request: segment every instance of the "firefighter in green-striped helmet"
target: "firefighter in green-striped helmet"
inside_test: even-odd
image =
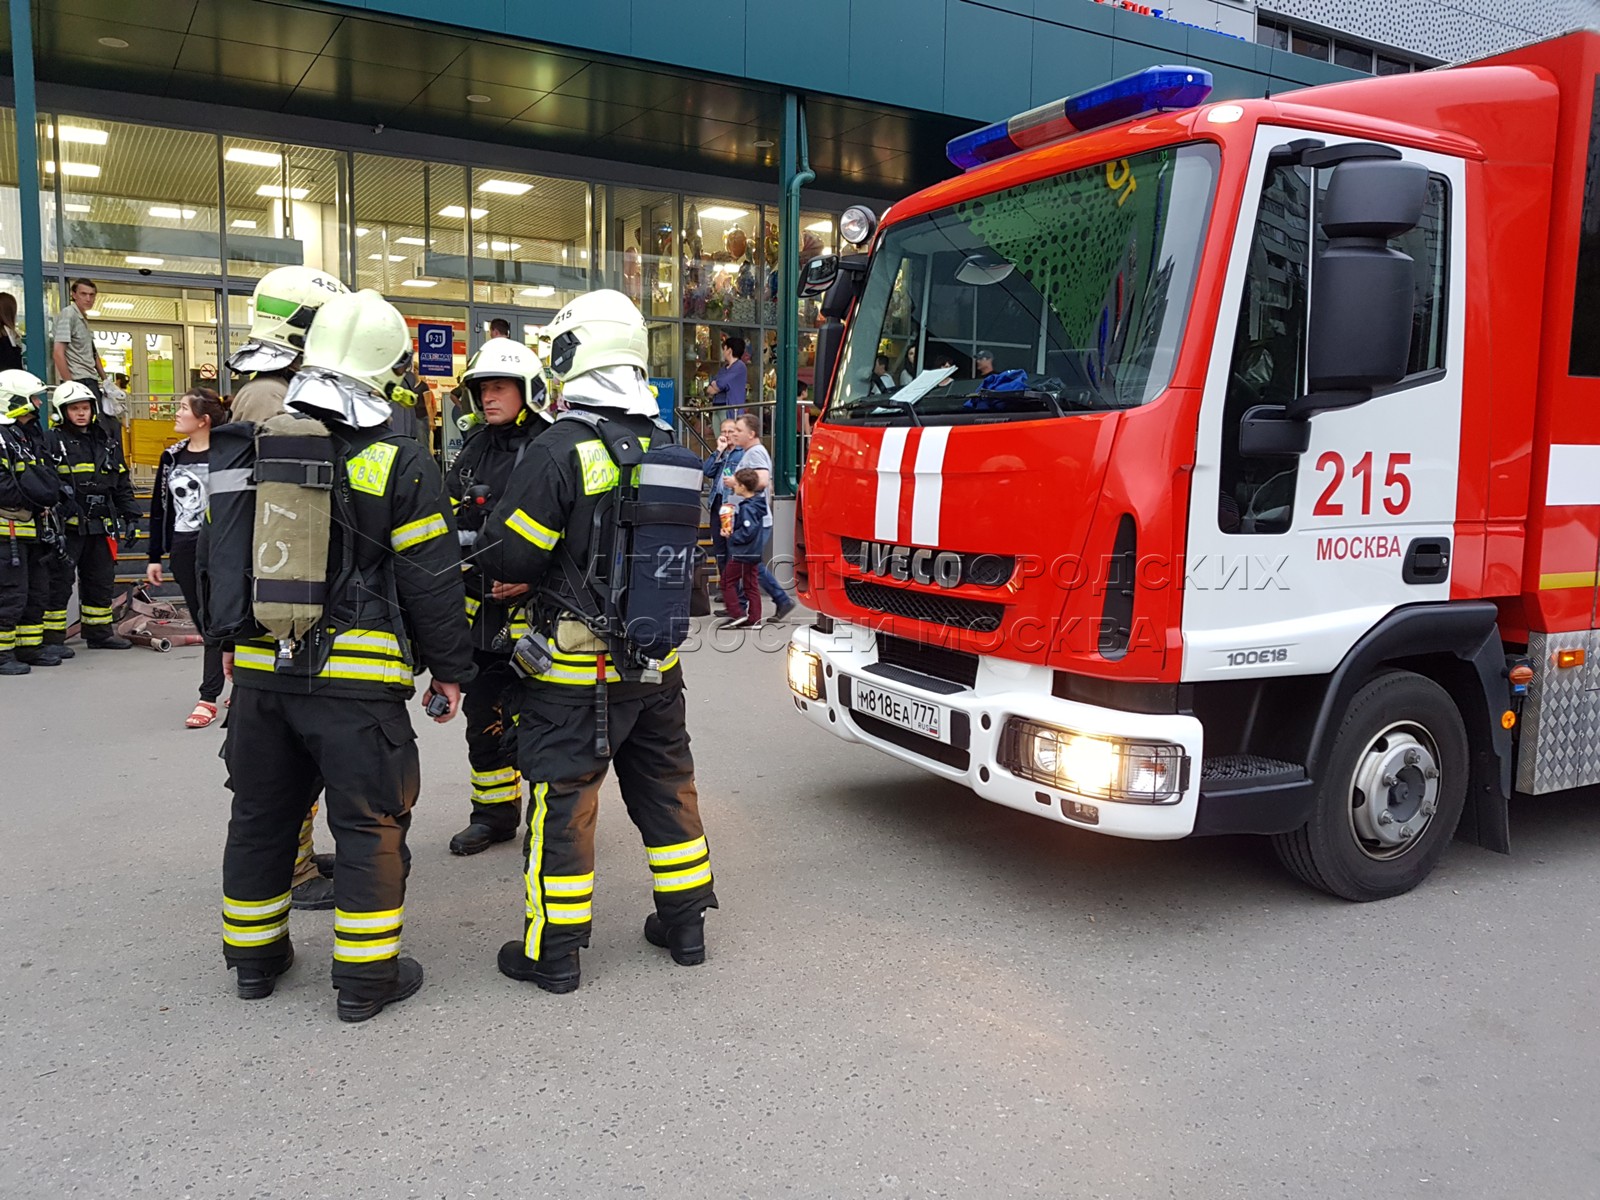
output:
[[[226,361],[233,373],[251,375],[250,380],[235,391],[231,412],[233,419],[257,422],[282,410],[288,383],[299,366],[310,327],[320,307],[330,298],[350,291],[336,276],[303,265],[273,269],[258,282],[251,300],[251,322],[248,341]]]

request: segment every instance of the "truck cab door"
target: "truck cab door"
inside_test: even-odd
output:
[[[1356,642],[1390,610],[1409,603],[1448,600],[1459,467],[1464,315],[1465,171],[1461,160],[1405,149],[1402,156],[1429,167],[1428,200],[1420,226],[1390,244],[1413,258],[1415,288],[1409,373],[1401,382],[1354,408],[1319,413],[1310,421],[1310,448],[1302,455],[1248,455],[1240,452],[1240,420],[1250,407],[1285,403],[1304,392],[1309,284],[1318,249],[1317,205],[1330,173],[1299,165],[1287,148],[1307,133],[1265,125],[1256,134],[1244,218],[1237,226],[1202,404],[1190,501],[1183,603],[1185,681],[1330,672]],[[1317,135],[1328,146],[1351,139]]]

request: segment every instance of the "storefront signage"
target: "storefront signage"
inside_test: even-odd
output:
[[[453,375],[453,330],[450,324],[441,323],[417,322],[417,370],[421,376],[446,377]]]
[[[1154,18],[1185,27],[1200,29],[1237,40],[1248,41],[1248,39],[1215,27],[1196,24],[1192,22],[1179,19],[1170,8],[1158,7],[1135,0],[1094,0],[1094,2],[1125,11]]]
[[[671,378],[663,378],[651,377],[649,383],[656,393],[661,419],[669,423],[673,421],[675,406],[675,380]]]

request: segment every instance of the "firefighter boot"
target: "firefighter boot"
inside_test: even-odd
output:
[[[516,830],[498,830],[484,824],[474,821],[454,836],[449,843],[449,850],[453,855],[462,856],[474,855],[487,849],[494,844],[513,839],[516,835]]]
[[[320,873],[291,889],[291,907],[300,910],[325,910],[335,907],[335,894],[333,881]]]
[[[31,673],[31,667],[26,663],[18,661],[14,652],[9,650],[0,653],[0,677],[25,675]]]
[[[339,1020],[346,1022],[363,1022],[379,1014],[387,1004],[401,1001],[415,994],[421,988],[424,978],[424,970],[417,961],[408,957],[399,957],[397,975],[389,990],[380,996],[369,996],[358,994],[348,989],[338,989],[337,1012]]]
[[[239,965],[236,969],[236,987],[239,998],[249,1000],[265,998],[272,995],[277,979],[292,966],[294,959],[293,946],[289,944],[282,959],[272,962],[260,962]]]
[[[500,948],[497,965],[501,973],[512,979],[533,983],[547,992],[563,994],[576,990],[580,982],[579,952],[575,949],[566,955],[546,960],[533,960],[526,957],[522,940],[511,940]]]
[[[703,915],[693,920],[668,927],[655,912],[646,917],[644,935],[649,944],[669,950],[673,959],[678,965],[691,966],[703,964],[706,957]]]
[[[133,643],[128,639],[111,633],[100,635],[93,635],[85,634],[85,643],[88,648],[93,649],[120,650],[131,648]]]
[[[61,656],[57,652],[59,648],[54,646],[37,645],[26,647],[19,647],[15,652],[18,661],[31,666],[48,667],[58,666],[63,661]]]

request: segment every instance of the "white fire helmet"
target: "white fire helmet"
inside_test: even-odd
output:
[[[623,293],[613,290],[598,290],[576,298],[561,309],[547,330],[551,343],[550,367],[563,381],[603,367],[626,365],[635,367],[643,374],[648,375],[648,342],[644,320],[637,306]]]
[[[348,294],[349,290],[339,279],[328,273],[304,266],[286,266],[271,271],[258,282],[251,300],[251,326],[247,343],[227,359],[230,369],[241,374],[277,371],[290,367],[304,350],[307,334],[318,311],[332,296]]]
[[[375,291],[365,290],[333,296],[323,305],[306,338],[302,367],[291,383],[285,400],[286,406],[319,417],[331,417],[356,428],[370,428],[386,423],[392,413],[386,395],[411,363],[413,339],[402,315]]]
[[[13,424],[18,417],[26,416],[36,410],[32,398],[46,390],[47,385],[37,377],[22,369],[0,370],[0,424]]]
[[[504,378],[516,381],[521,389],[524,404],[528,413],[548,417],[550,396],[544,380],[543,368],[537,353],[521,343],[509,338],[494,338],[485,342],[470,361],[462,377],[469,411],[481,420],[484,415],[479,392],[480,386],[486,380]]]
[[[51,394],[50,402],[56,424],[65,423],[65,409],[75,403],[86,402],[98,408],[97,398],[92,390],[79,381],[68,381],[58,385]]]

